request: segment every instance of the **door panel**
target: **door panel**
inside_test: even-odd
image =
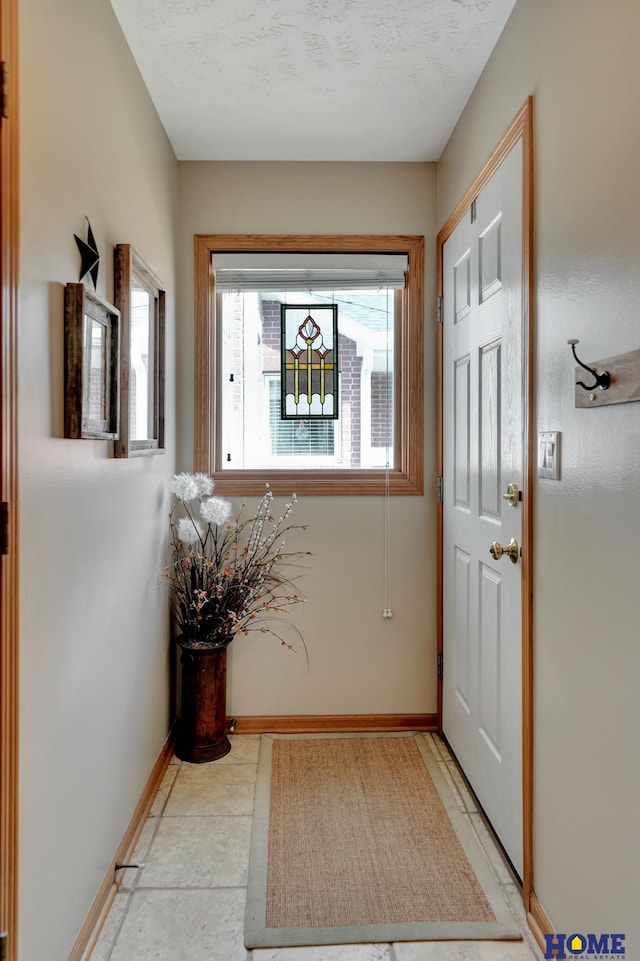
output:
[[[454,369],[455,385],[455,413],[454,417],[455,447],[455,503],[458,508],[468,509],[470,505],[470,357],[466,356],[456,360]]]
[[[500,703],[501,699],[500,680],[500,650],[501,646],[500,627],[500,615],[502,578],[500,573],[482,563],[480,579],[479,646],[479,691],[478,718],[479,730],[489,748],[500,762]]]
[[[524,395],[523,391],[522,206],[522,143],[517,141],[473,204],[475,218],[464,216],[443,247],[444,400],[443,685],[443,730],[517,871],[522,872],[522,785],[521,559],[513,563],[506,554],[496,561],[488,551],[494,541],[506,546],[512,537],[521,544],[522,508],[509,506],[503,498],[508,483],[523,484]]]
[[[483,516],[494,519],[499,519],[501,507],[500,444],[500,364],[501,358],[500,343],[496,342],[482,348],[480,355],[480,379],[479,396],[481,408],[479,413],[480,449],[480,509]]]
[[[470,649],[469,636],[470,614],[470,571],[471,557],[465,552],[456,546],[455,551],[455,595],[454,599],[456,658],[455,692],[464,710],[469,715],[470,687],[470,677],[471,673],[469,653]]]

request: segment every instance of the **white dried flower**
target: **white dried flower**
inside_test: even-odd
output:
[[[189,518],[180,518],[177,523],[177,538],[183,543],[189,545],[199,541],[203,536],[203,532],[199,524]]]
[[[174,476],[171,482],[170,487],[171,491],[180,499],[186,502],[189,502],[199,497],[206,497],[212,494],[215,485],[213,479],[207,474],[202,472],[191,474],[185,472]]]
[[[198,495],[201,497],[207,497],[212,494],[215,486],[213,479],[207,474],[202,472],[198,472],[192,476],[198,488]]]
[[[193,475],[188,473],[182,473],[174,476],[170,485],[170,489],[173,494],[180,499],[186,502],[194,500],[198,495],[199,491],[199,487]]]
[[[212,497],[202,502],[200,510],[201,516],[205,521],[219,526],[225,523],[229,518],[231,514],[231,503],[218,497]]]

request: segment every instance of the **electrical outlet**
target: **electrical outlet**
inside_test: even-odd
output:
[[[383,608],[382,616],[387,619],[392,618],[393,614],[392,609],[388,608],[384,609]]]

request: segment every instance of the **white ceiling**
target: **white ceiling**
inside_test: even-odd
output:
[[[179,160],[428,161],[437,160],[517,0],[110,0],[176,154]]]

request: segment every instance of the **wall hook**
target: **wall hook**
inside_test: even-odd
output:
[[[579,386],[588,391],[592,391],[596,389],[606,390],[609,388],[611,379],[609,371],[601,371],[600,373],[594,368],[590,367],[579,360],[576,353],[575,346],[579,343],[579,339],[571,339],[567,341],[571,348],[575,359],[578,365],[592,374],[595,379],[595,383],[589,386],[582,381],[577,381],[575,386]]]

